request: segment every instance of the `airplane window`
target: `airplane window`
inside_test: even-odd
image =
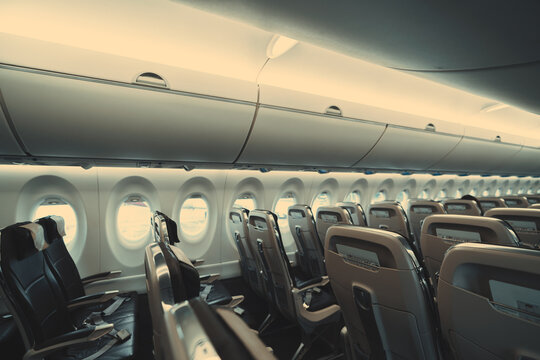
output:
[[[464,192],[462,188],[459,188],[456,192],[456,198],[461,198],[463,196],[463,192]]]
[[[403,190],[397,195],[396,200],[396,201],[400,202],[404,210],[408,208],[409,197],[409,193],[407,190]]]
[[[274,212],[278,217],[278,223],[283,240],[285,241],[285,237],[291,237],[290,241],[292,242],[292,236],[290,236],[290,230],[288,222],[288,208],[291,206],[296,204],[297,202],[296,196],[292,193],[284,193],[279,199],[276,203],[274,208]]]
[[[532,188],[529,188],[527,192],[527,194],[533,194],[533,192]]]
[[[525,192],[525,188],[523,187],[519,189],[518,194],[524,194]]]
[[[248,193],[246,193],[239,196],[234,203],[233,206],[240,207],[244,208],[250,211],[256,209],[256,201],[253,195]]]
[[[477,189],[475,188],[470,191],[470,195],[475,196],[477,195]]]
[[[179,223],[181,231],[186,238],[195,238],[203,233],[207,228],[209,221],[208,217],[209,209],[206,199],[200,195],[193,195],[186,199],[182,205],[179,216]]]
[[[498,188],[495,193],[495,196],[501,196],[503,192],[502,189],[503,188]]]
[[[426,189],[424,189],[418,196],[419,199],[428,199],[429,197],[429,191]]]
[[[506,195],[511,195],[513,191],[512,188],[508,188],[506,192]]]
[[[482,192],[482,196],[489,196],[490,189],[488,189],[490,188],[486,189]]]
[[[121,242],[126,246],[130,248],[136,248],[143,244],[150,233],[151,227],[150,228],[151,211],[150,207],[146,199],[138,195],[131,195],[126,197],[119,207],[117,213],[117,228],[119,232]]]
[[[436,200],[441,200],[447,197],[447,193],[446,189],[441,189],[443,190],[440,190],[436,197]]]
[[[311,207],[313,215],[316,216],[318,208],[322,206],[327,206],[331,205],[331,201],[328,192],[321,192],[314,200]]]
[[[361,196],[359,191],[356,190],[351,192],[345,197],[344,201],[346,202],[350,202],[357,203],[357,204],[361,202]]]
[[[372,199],[371,203],[376,203],[381,202],[386,200],[386,192],[383,190],[381,190],[374,194],[374,195]]]
[[[76,234],[78,225],[76,213],[72,206],[65,200],[61,198],[48,198],[41,202],[36,208],[32,217],[33,221],[46,216],[55,215],[60,216],[64,219],[65,227],[65,232],[64,241],[69,250],[73,245]]]
[[[535,191],[537,192],[535,193],[540,194],[540,188]]]

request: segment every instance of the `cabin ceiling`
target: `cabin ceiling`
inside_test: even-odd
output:
[[[448,1],[427,2],[418,0],[401,1],[397,0],[371,1],[346,0],[338,1],[319,0],[305,1],[270,0],[175,0],[182,3],[229,18],[233,18],[265,30],[277,33],[384,66],[401,70],[502,102],[540,115],[540,22],[537,17],[540,12],[540,1],[526,0],[517,2],[496,0]]]

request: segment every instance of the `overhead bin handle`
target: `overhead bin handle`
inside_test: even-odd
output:
[[[342,114],[341,110],[338,106],[332,105],[333,106],[329,106],[326,110],[326,114],[331,115],[338,116],[342,116]]]
[[[155,73],[150,72],[146,72],[141,74],[136,78],[134,83],[140,85],[156,87],[168,88],[167,82],[159,75]]]
[[[436,130],[435,125],[431,123],[428,123],[425,128],[426,131],[435,132]]]
[[[502,141],[501,136],[497,135],[496,137],[495,135],[494,142],[500,142]]]

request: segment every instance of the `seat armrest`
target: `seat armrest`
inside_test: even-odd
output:
[[[305,281],[301,283],[297,284],[299,288],[295,288],[293,289],[293,293],[297,292],[298,293],[302,293],[310,289],[317,287],[322,287],[326,286],[329,282],[329,280],[328,276],[323,276],[321,277],[315,278]]]
[[[83,286],[84,285],[85,285],[98,281],[106,280],[116,278],[120,276],[121,274],[121,270],[117,270],[113,271],[109,271],[96,274],[88,276],[82,279]]]
[[[193,266],[198,266],[204,263],[205,261],[205,259],[200,258],[202,259],[197,259],[191,260],[190,258],[190,260]]]
[[[73,299],[67,304],[68,310],[73,310],[85,306],[89,305],[93,305],[103,303],[119,295],[118,289],[113,291],[109,291],[88,295]]]
[[[218,273],[213,273],[215,274],[202,275],[199,277],[202,284],[210,284],[220,278],[220,274]]]
[[[67,333],[45,341],[35,346],[27,351],[22,359],[27,360],[40,359],[65,347],[76,344],[94,341],[104,336],[113,330],[113,324],[104,324],[100,325],[86,327],[82,329]]]

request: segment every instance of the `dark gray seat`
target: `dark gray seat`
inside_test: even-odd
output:
[[[110,342],[117,342],[109,334],[113,334],[113,324],[96,325],[78,324],[73,312],[82,306],[87,306],[88,301],[78,302],[67,302],[54,276],[42,250],[47,247],[41,225],[34,223],[19,223],[3,229],[0,242],[1,257],[0,261],[2,289],[8,300],[10,309],[13,314],[27,350],[24,359],[46,358],[51,359],[81,359],[96,353]],[[103,359],[133,359],[135,355],[134,339],[132,337],[122,342],[115,344],[99,358]],[[115,336],[122,337],[122,331]]]
[[[353,225],[360,226],[367,226],[367,220],[363,208],[360,204],[352,202],[340,202],[335,205],[345,209],[349,212]]]
[[[439,357],[436,328],[437,321],[431,293],[416,258],[412,253],[409,243],[399,234],[382,230],[356,226],[338,225],[330,228],[326,236],[325,255],[329,278],[338,302],[343,310],[349,341],[357,358],[376,359],[394,358],[405,359],[435,359]]]
[[[449,344],[456,359],[540,359],[540,251],[474,243],[465,243],[454,246],[448,251],[441,266],[438,290],[438,304],[442,333]]]
[[[275,359],[272,353],[249,327],[230,309],[221,307],[210,307],[198,297],[175,305],[166,311],[164,320],[165,326],[165,332],[163,338],[165,345],[165,358],[169,360],[213,359],[232,360],[270,360]]]
[[[295,241],[298,250],[297,255],[299,267],[304,274],[309,277],[320,277],[326,275],[326,270],[324,264],[324,254],[323,245],[318,235],[314,218],[310,206],[298,204],[289,207],[288,212],[288,221],[291,233]]]

